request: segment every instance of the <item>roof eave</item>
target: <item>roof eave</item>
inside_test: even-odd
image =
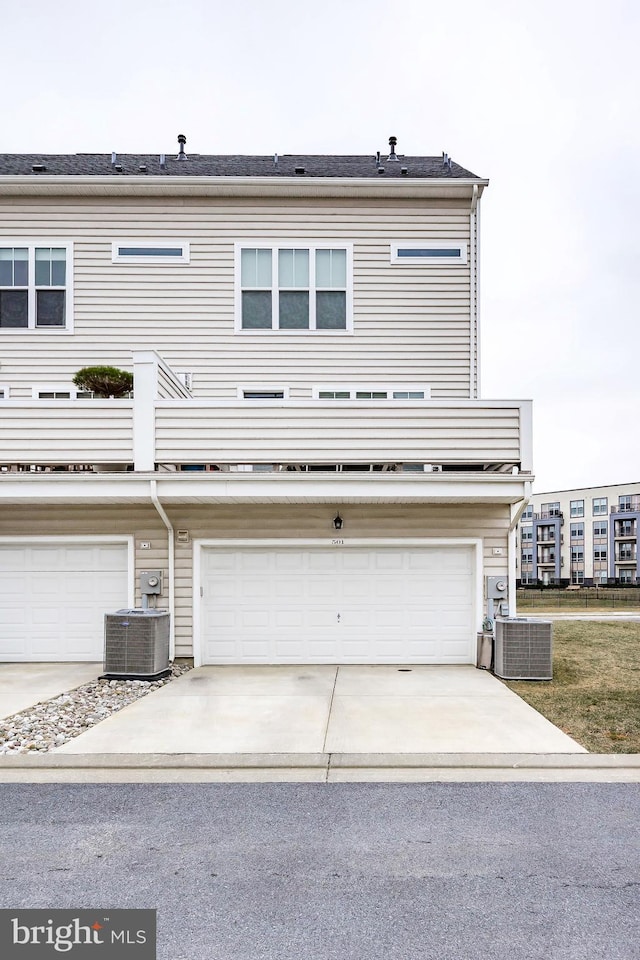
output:
[[[338,198],[342,197],[381,198],[398,198],[471,199],[476,186],[480,195],[490,181],[478,178],[424,178],[382,179],[343,177],[244,177],[178,176],[114,175],[106,176],[84,175],[75,176],[38,174],[0,176],[0,196],[119,196],[162,197],[170,196]]]

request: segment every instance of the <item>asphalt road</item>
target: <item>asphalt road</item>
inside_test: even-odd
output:
[[[627,960],[640,957],[640,787],[630,784],[492,784],[322,785],[256,784],[0,785],[0,907],[158,908],[158,960],[476,960],[575,960]]]

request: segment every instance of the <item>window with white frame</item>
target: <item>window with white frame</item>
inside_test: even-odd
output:
[[[467,264],[467,244],[463,242],[439,241],[403,241],[391,243],[391,263],[396,264],[426,265],[459,264]]]
[[[595,547],[594,550],[594,561],[607,561],[607,548],[603,547]]]
[[[604,497],[599,498],[593,498],[592,503],[592,512],[594,516],[601,515],[606,515],[608,511],[608,498]]]
[[[94,396],[93,392],[81,390],[75,386],[51,384],[48,384],[32,388],[32,394],[34,399],[47,400],[65,400],[90,399]]]
[[[521,521],[530,520],[533,518],[533,504],[529,503],[521,515]]]
[[[112,263],[152,264],[189,263],[190,259],[190,251],[189,242],[171,240],[157,241],[151,241],[135,239],[131,240],[117,241],[112,243]]]
[[[420,401],[430,398],[430,388],[426,386],[417,384],[405,385],[389,385],[365,384],[356,386],[352,385],[330,384],[313,387],[313,395],[315,399],[326,400],[383,400],[392,399],[397,400]]]
[[[71,327],[71,309],[72,305],[71,276],[72,252],[71,244],[55,241],[30,243],[0,241],[0,329],[67,329]]]
[[[570,517],[580,517],[584,516],[584,500],[571,500],[570,503]]]
[[[584,537],[584,523],[570,523],[570,535],[571,539],[580,539]]]
[[[608,535],[608,521],[593,521],[593,538],[606,538]]]
[[[351,279],[351,251],[349,247],[329,244],[245,246],[238,244],[236,248],[236,328],[243,331],[277,330],[291,332],[315,331],[332,332],[348,331],[352,328]]]
[[[521,537],[522,542],[529,541],[533,541],[533,529],[532,525],[522,526],[520,531]]]

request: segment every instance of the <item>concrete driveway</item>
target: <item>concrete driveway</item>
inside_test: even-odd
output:
[[[96,679],[103,672],[102,663],[0,663],[0,719],[7,717]]]
[[[197,668],[127,707],[55,750],[60,754],[296,754],[559,753],[587,753],[583,748],[553,725],[490,674],[470,666],[210,666]]]

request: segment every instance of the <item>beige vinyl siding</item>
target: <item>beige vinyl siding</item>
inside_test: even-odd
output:
[[[469,205],[459,201],[416,202],[399,200],[336,201],[268,200],[220,200],[142,199],[134,204],[125,199],[99,200],[41,198],[36,201],[14,199],[0,203],[1,234],[8,238],[56,238],[74,241],[75,334],[58,331],[0,331],[3,357],[3,382],[9,383],[16,398],[37,382],[69,382],[77,368],[99,362],[130,368],[132,349],[155,349],[173,369],[194,371],[194,395],[233,398],[238,383],[266,380],[290,385],[293,396],[311,396],[311,386],[323,382],[421,381],[431,385],[433,398],[469,397],[471,371],[470,264],[390,264],[391,241],[447,240],[469,242]],[[254,243],[282,240],[353,242],[354,334],[234,333],[234,241]],[[111,244],[114,239],[173,239],[191,242],[191,264],[112,264]]]
[[[129,464],[133,461],[133,402],[126,400],[97,400],[54,401],[50,400],[23,402],[11,399],[2,405],[2,442],[0,446],[0,460],[3,464],[20,463],[69,464],[101,462]]]
[[[177,543],[175,548],[176,612],[175,617],[176,657],[192,656],[192,583],[193,539],[276,538],[280,537],[325,538],[329,544],[333,534],[332,519],[340,505],[243,505],[174,506],[166,509],[175,530],[189,531],[190,543]],[[345,521],[344,538],[457,537],[479,537],[483,539],[484,574],[506,575],[509,506],[458,504],[413,506],[399,505],[350,505],[341,508]],[[160,608],[167,603],[168,575],[167,531],[152,507],[124,505],[91,507],[43,506],[13,507],[0,515],[0,535],[8,536],[129,534],[135,537],[136,604],[140,603],[139,572],[146,569],[161,569],[166,593],[158,600]],[[502,548],[503,556],[493,556],[492,548]],[[140,549],[140,542],[151,543],[151,549]]]
[[[520,411],[518,407],[487,407],[480,401],[468,402],[463,406],[397,403],[331,405],[321,401],[306,405],[224,406],[203,406],[192,400],[187,406],[169,403],[158,404],[156,411],[156,461],[160,463],[191,463],[304,462],[321,463],[428,462],[518,463],[521,459],[520,440]]]

